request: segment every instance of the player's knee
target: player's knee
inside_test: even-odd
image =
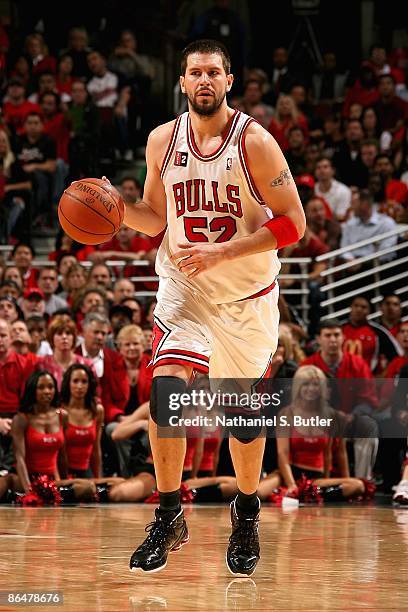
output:
[[[153,378],[150,403],[150,412],[152,420],[160,427],[169,427],[171,424],[170,418],[175,416],[177,417],[181,416],[182,410],[182,406],[180,400],[180,396],[186,392],[187,386],[186,382],[181,378],[173,376],[158,376]]]
[[[248,444],[261,436],[263,429],[261,422],[261,418],[259,414],[255,414],[244,410],[229,407],[224,410],[228,425],[228,431],[231,437],[244,444]]]
[[[247,437],[243,437],[242,435],[242,431],[238,432],[234,431],[234,429],[230,427],[230,435],[234,438],[239,442],[243,444],[248,444],[254,441],[259,437],[260,437],[262,431],[262,427],[259,427],[259,431],[258,429],[251,434],[247,432]]]

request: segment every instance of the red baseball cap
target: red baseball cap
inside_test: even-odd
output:
[[[314,189],[315,185],[315,181],[313,176],[309,174],[303,174],[296,177],[295,181],[297,186],[306,186],[312,189]]]
[[[29,288],[24,291],[23,296],[24,299],[30,299],[35,298],[44,300],[45,298],[43,291],[41,289],[34,287],[36,288]]]

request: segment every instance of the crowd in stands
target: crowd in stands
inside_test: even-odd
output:
[[[162,236],[151,238],[123,226],[113,239],[98,247],[80,245],[59,231],[54,251],[41,264],[27,235],[27,228],[56,229],[56,205],[66,184],[83,176],[99,176],[105,168],[117,169],[114,163],[131,162],[139,145],[154,74],[152,61],[139,53],[134,32],[125,29],[111,49],[94,48],[84,27],[72,28],[66,47],[54,56],[49,53],[46,40],[39,32],[28,35],[21,53],[8,54],[10,43],[5,28],[0,28],[5,65],[0,136],[1,243],[13,245],[9,257],[0,264],[0,497],[13,486],[27,492],[31,476],[41,472],[58,476],[64,488],[72,475],[76,498],[86,499],[103,480],[111,501],[141,500],[154,490],[154,473],[146,434],[150,387],[155,281],[154,261]],[[408,50],[387,50],[377,43],[354,73],[339,71],[333,51],[324,53],[323,65],[307,76],[291,63],[286,47],[275,48],[268,71],[243,66],[241,88],[235,87],[229,104],[255,118],[275,137],[286,157],[306,212],[307,228],[301,241],[279,253],[283,257],[311,257],[308,275],[310,314],[308,326],[298,317],[291,294],[280,298],[281,319],[278,350],[272,358],[270,378],[285,381],[300,377],[296,393],[288,383],[284,408],[308,404],[301,390],[307,376],[327,383],[330,406],[343,418],[345,444],[322,444],[309,467],[316,477],[375,479],[387,493],[400,479],[406,446],[408,406],[403,387],[408,365],[408,329],[399,292],[390,284],[380,300],[381,318],[375,323],[369,316],[373,306],[369,293],[352,298],[348,320],[320,322],[322,273],[328,265],[317,256],[345,247],[339,263],[350,263],[352,272],[371,270],[372,262],[357,260],[384,248],[381,262],[393,261],[393,247],[407,238],[396,233],[380,242],[353,249],[355,243],[396,229],[408,220]],[[215,479],[201,484],[212,501],[227,498],[235,483],[226,444],[219,433],[209,432],[186,454],[185,479],[193,488],[202,488],[196,477]],[[303,452],[268,437],[264,471],[282,479],[289,488],[295,485],[296,452]],[[116,182],[126,203],[135,203],[142,197],[143,185],[131,172]],[[397,489],[399,502],[408,503],[407,473]],[[49,455],[34,456],[48,435],[52,441]],[[56,463],[63,447],[68,461],[64,473]],[[361,482],[349,482],[344,490],[361,493]],[[282,279],[280,287],[297,289],[296,279]],[[283,265],[282,274],[293,274],[299,270],[291,263]],[[205,19],[195,25],[202,33],[207,28]],[[92,487],[87,489],[79,479],[92,479]],[[150,293],[152,298],[138,297],[136,290]],[[395,425],[399,436],[388,434]]]

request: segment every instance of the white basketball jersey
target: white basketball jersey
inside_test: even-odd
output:
[[[156,271],[159,276],[173,278],[204,294],[209,302],[217,304],[232,302],[252,296],[270,286],[279,272],[280,266],[276,251],[269,251],[229,260],[201,273],[190,281],[170,259],[171,254],[179,250],[177,245],[185,243],[198,244],[202,242],[218,243],[248,236],[260,228],[273,214],[263,202],[249,172],[243,138],[244,130],[254,119],[237,110],[230,122],[230,128],[219,148],[209,155],[202,155],[196,145],[188,111],[177,118],[163,163],[161,173],[167,197],[167,230],[157,255]]]

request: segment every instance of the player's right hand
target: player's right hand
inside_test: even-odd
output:
[[[111,183],[109,179],[105,176],[102,176],[102,180],[106,182],[110,185],[111,185]]]

